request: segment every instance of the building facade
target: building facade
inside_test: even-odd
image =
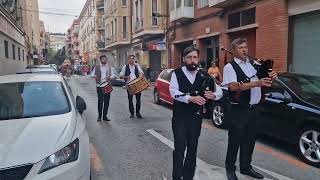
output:
[[[22,71],[26,66],[28,64],[27,59],[27,51],[28,53],[27,47],[25,43],[26,41],[24,36],[23,23],[23,13],[19,7],[24,7],[21,1],[2,1],[0,4],[0,75],[12,74],[18,71]]]
[[[167,60],[166,31],[167,26],[168,6],[168,0],[132,0],[132,14],[131,12],[132,20],[132,39],[131,37],[132,45],[132,51],[136,56],[138,61],[146,72],[146,76],[152,81],[154,81],[163,68],[168,68]]]
[[[28,55],[28,63],[31,64],[38,64],[40,63],[39,59],[40,51],[40,24],[39,15],[38,8],[39,10],[38,4],[38,0],[21,0],[20,2],[24,4],[22,9],[23,23],[23,28],[25,32],[27,41]]]
[[[230,44],[233,39],[241,37],[248,39],[249,54],[260,59],[272,59],[275,61],[274,70],[279,71],[288,71],[312,74],[319,74],[320,63],[316,59],[316,49],[320,46],[320,42],[316,32],[320,32],[319,21],[319,1],[314,0],[230,0],[180,0],[170,1],[170,24],[168,29],[169,55],[169,63],[171,67],[176,67],[182,65],[182,53],[185,47],[192,45],[199,47],[201,61],[208,66],[211,61],[218,61],[221,71],[225,64],[233,58],[220,50],[220,46],[230,49]]]
[[[131,50],[130,42],[131,38],[131,20],[130,15],[132,2],[131,4],[128,0],[117,1],[115,0],[106,0],[105,5],[105,14],[103,18],[104,24],[106,50],[111,56],[114,61],[114,66],[121,67],[126,64],[128,55]]]
[[[65,45],[66,39],[67,41],[67,36],[65,34],[57,33],[51,33],[50,36],[50,49],[51,49],[56,52],[62,49]]]
[[[50,44],[50,37],[48,32],[46,31],[45,26],[43,21],[40,21],[40,60],[44,63],[49,63],[48,55]]]
[[[80,28],[79,30],[80,44],[80,56],[82,59],[83,63],[96,64],[97,62],[97,57],[99,56],[99,52],[96,46],[97,46],[97,38],[98,38],[96,30],[97,12],[97,0],[87,0],[84,6],[78,19]]]
[[[70,62],[75,62],[80,63],[80,49],[79,32],[80,31],[78,19],[75,19],[72,24],[71,26],[68,30],[66,41],[67,41],[66,46],[65,45],[66,49],[67,57],[72,61]]]

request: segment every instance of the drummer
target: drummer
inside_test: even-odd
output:
[[[98,99],[98,116],[97,121],[100,122],[102,117],[102,120],[106,121],[110,121],[110,120],[107,115],[108,113],[109,104],[110,100],[110,94],[112,93],[104,93],[102,88],[101,85],[109,81],[114,77],[112,73],[111,67],[112,66],[107,64],[107,58],[105,55],[101,55],[100,57],[100,61],[101,63],[94,68],[91,74],[91,77],[94,77],[96,80],[97,91]]]
[[[142,72],[141,66],[137,63],[135,63],[135,56],[133,55],[129,55],[128,58],[128,64],[123,66],[122,71],[121,69],[120,77],[126,81],[126,84],[138,78],[139,77],[143,77],[144,75],[143,70]],[[135,94],[136,98],[136,114],[137,118],[142,119],[142,115],[140,114],[141,100],[141,93],[137,93],[139,94]],[[129,109],[131,116],[130,114],[130,118],[134,118],[134,113],[133,96],[128,92]]]

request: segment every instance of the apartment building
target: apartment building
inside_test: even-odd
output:
[[[24,36],[23,24],[22,19],[23,21],[22,11],[17,7],[24,7],[20,0],[19,2],[16,1],[2,1],[0,4],[0,75],[10,74],[18,71],[22,71],[26,66],[28,64],[27,59],[27,52],[28,52],[26,44],[25,45],[26,40]]]
[[[80,57],[84,63],[95,64],[97,63],[97,57],[99,56],[99,52],[96,46],[97,44],[97,34],[96,30],[97,12],[97,6],[96,8],[97,1],[95,0],[87,0],[84,7],[83,8],[78,19],[79,23],[79,27],[80,49]]]
[[[67,41],[66,48],[67,57],[72,61],[70,62],[80,61],[80,49],[79,32],[80,30],[79,23],[78,19],[75,19],[72,24],[70,28],[68,30],[66,41]]]
[[[167,49],[165,35],[165,30],[167,26],[167,18],[168,0],[131,0],[132,6],[132,51],[136,56],[138,61],[146,72],[147,77],[149,77],[151,81],[155,80],[162,69],[168,67],[167,60]]]
[[[50,45],[50,39],[49,32],[46,31],[44,22],[42,21],[40,21],[40,52],[39,50],[40,54],[40,60],[41,58],[42,62],[44,62],[48,63],[49,59],[48,58],[48,52]]]
[[[105,33],[105,42],[107,51],[111,53],[111,56],[114,61],[115,66],[121,67],[126,64],[128,55],[132,49],[130,44],[131,40],[131,14],[130,16],[131,11],[131,7],[132,3],[128,0],[120,0],[122,1],[114,0],[106,0],[105,5],[106,9],[105,10],[105,14],[103,18]]]

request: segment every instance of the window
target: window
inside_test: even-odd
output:
[[[177,9],[181,7],[182,3],[181,1],[183,0],[177,0],[176,3],[176,7]]]
[[[12,48],[12,54],[13,56],[12,55],[13,59],[14,61],[16,57],[15,54],[16,56],[15,52],[16,54],[15,49],[15,45],[13,43]]]
[[[0,107],[0,121],[2,120],[19,119],[24,118],[39,117],[56,115],[68,113],[71,110],[69,100],[67,99],[66,92],[61,82],[47,82],[43,81],[41,82],[20,82],[14,83],[0,84],[0,97],[5,94],[8,95],[8,98],[1,98]],[[21,104],[23,106],[16,106]],[[9,98],[14,97],[16,98]]]
[[[20,47],[18,47],[18,59],[20,62],[21,58]]]
[[[157,26],[158,24],[158,17],[154,16],[158,13],[158,7],[157,2],[159,1],[155,0],[152,0],[152,24],[153,26]]]
[[[116,41],[117,37],[117,20],[116,18],[114,22],[115,23],[114,27],[115,25],[115,32],[114,30],[115,38]]]
[[[126,39],[127,37],[127,25],[126,16],[123,16],[123,39]]]
[[[127,0],[122,0],[122,6],[127,6]]]
[[[254,8],[240,12],[234,13],[229,15],[228,20],[228,25],[229,29],[234,28],[235,28],[251,24],[254,24],[256,20],[255,19],[256,13],[255,8]]]
[[[170,11],[173,11],[175,8],[175,4],[174,6],[175,2],[174,0],[171,0],[169,1],[170,5],[169,3],[170,9]]]
[[[209,0],[198,0],[198,8],[200,8],[205,7],[209,5]]]
[[[185,2],[184,6],[189,7],[193,7],[193,0],[184,0]]]
[[[9,58],[9,50],[8,41],[5,40],[4,42],[5,52],[5,57],[8,58]]]
[[[23,48],[22,52],[22,56],[24,62],[25,60],[25,52]]]

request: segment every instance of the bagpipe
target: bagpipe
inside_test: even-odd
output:
[[[273,68],[274,61],[270,59],[268,59],[264,60],[253,57],[249,55],[247,55],[248,58],[250,62],[257,71],[257,75],[259,79],[269,77],[269,73],[272,72]],[[221,47],[220,50],[221,50],[232,55],[233,55],[233,52],[223,47]]]
[[[190,92],[181,94],[179,95],[175,95],[175,99],[176,98],[189,95],[192,96],[202,96],[204,99],[205,97],[204,95],[206,91],[210,91],[215,92],[216,90],[216,83],[214,78],[209,74],[205,68],[198,65],[194,65],[200,75],[202,82],[201,87],[199,91]],[[203,110],[203,106],[199,106],[198,110],[196,114],[200,116],[202,114],[201,111]]]

